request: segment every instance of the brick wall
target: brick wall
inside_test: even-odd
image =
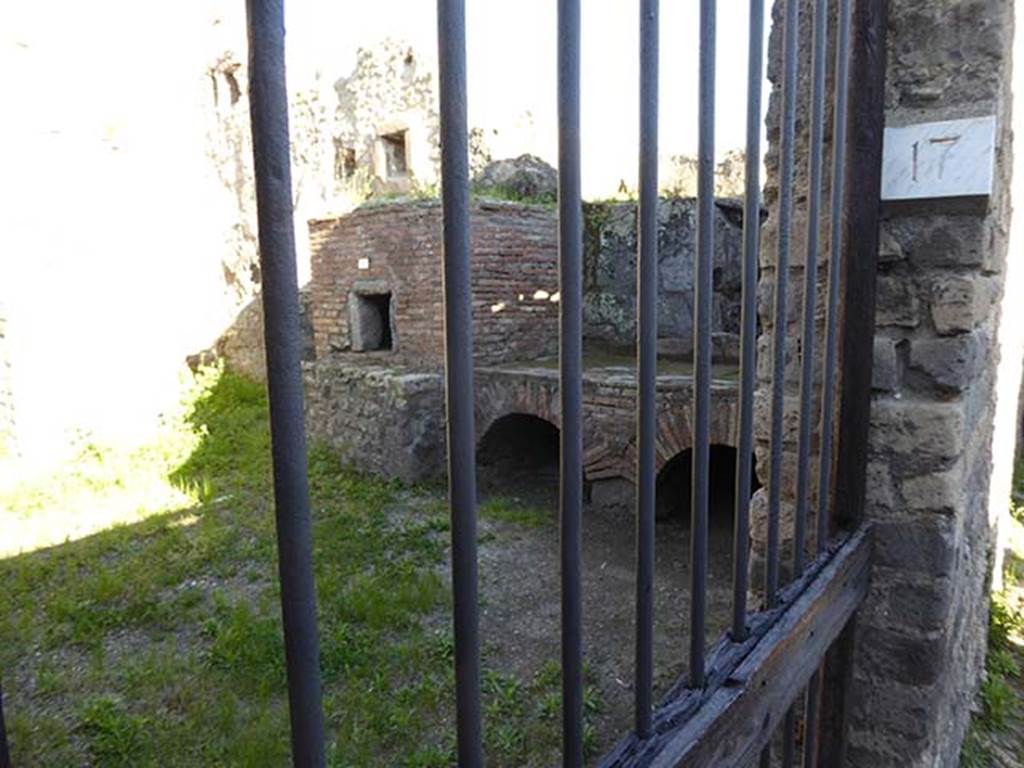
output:
[[[365,207],[339,218],[310,222],[312,261],[312,323],[317,359],[341,354],[392,365],[410,364],[436,368],[443,366],[443,333],[441,237],[441,207],[438,201],[413,201]],[[555,354],[557,350],[557,234],[555,213],[547,207],[501,202],[474,202],[471,217],[475,355],[478,362],[493,363]],[[392,292],[392,352],[352,353],[349,323],[349,297],[353,291]]]

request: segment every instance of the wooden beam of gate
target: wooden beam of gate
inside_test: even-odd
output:
[[[679,729],[667,736],[657,754],[649,764],[653,768],[699,768],[703,766],[726,768],[749,765],[769,740],[800,690],[805,686],[826,652],[849,621],[867,593],[869,580],[871,539],[869,526],[864,526],[853,533],[818,575],[780,616],[775,623],[725,681]]]

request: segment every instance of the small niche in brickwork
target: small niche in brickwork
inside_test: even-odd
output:
[[[405,178],[408,174],[406,130],[382,135],[380,139],[383,147],[387,178]]]
[[[351,347],[354,352],[385,351],[393,349],[392,316],[392,294],[388,292],[367,293],[355,292],[350,294],[349,307],[349,320]]]

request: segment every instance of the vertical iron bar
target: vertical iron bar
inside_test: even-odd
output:
[[[563,766],[575,768],[583,764],[583,733],[581,535],[583,467],[582,446],[582,220],[580,154],[580,0],[558,0],[559,229],[560,311],[560,387],[562,422],[560,460],[560,526],[561,542],[563,730]]]
[[[0,684],[0,768],[11,768],[12,765],[10,756],[3,707],[3,699],[2,684]]]
[[[658,280],[658,102],[659,0],[642,0],[640,10],[640,132],[638,234],[638,290],[637,366],[638,370],[637,461],[637,581],[635,729],[640,738],[650,737],[652,728],[654,602],[656,457],[657,300]]]
[[[817,522],[817,553],[823,553],[828,542],[831,505],[831,478],[833,457],[833,435],[838,336],[838,308],[843,250],[842,243],[842,223],[844,196],[849,74],[850,0],[839,0],[835,77],[835,95],[833,141],[833,168],[831,188],[830,237],[830,257],[825,349],[823,368],[823,395],[821,413],[821,433]]]
[[[839,329],[840,337],[840,378],[833,520],[837,526],[857,525],[864,517],[876,299],[881,173],[885,107],[887,0],[852,0],[848,80],[858,84],[849,94],[845,164],[843,215],[837,225],[843,254]],[[846,722],[851,705],[852,670],[858,623],[855,613],[827,656],[821,714],[820,750],[838,765],[844,765],[847,747]]]
[[[784,719],[782,735],[782,768],[793,768],[795,763],[796,751],[796,708],[794,703],[787,712]]]
[[[767,607],[776,606],[779,581],[779,527],[781,503],[781,486],[787,321],[787,298],[795,155],[795,134],[798,62],[799,0],[786,0],[784,15],[782,110],[777,254],[773,327],[773,360],[771,418],[771,446],[768,490],[769,502],[765,596]]]
[[[251,125],[253,144],[265,336],[276,523],[293,760],[296,766],[320,766],[324,764],[323,725],[315,587],[312,563],[311,525],[301,370],[301,343],[290,168],[288,109],[285,70],[284,14],[282,0],[248,0],[246,4],[248,27]]]
[[[748,67],[745,186],[743,235],[744,243],[742,276],[741,353],[739,399],[740,404],[734,529],[733,576],[733,614],[732,637],[735,642],[746,640],[747,597],[749,581],[749,510],[751,490],[753,443],[753,399],[756,386],[757,286],[761,222],[760,159],[763,52],[764,0],[750,0],[749,14]]]
[[[841,239],[844,196],[849,67],[850,0],[839,0],[837,14],[837,29],[833,137],[833,166],[831,184],[830,234],[829,239],[830,254],[823,371],[819,460],[819,481],[817,511],[816,551],[821,556],[828,544],[831,506],[831,478],[833,455],[834,395],[836,376],[838,337],[837,321],[843,249]],[[825,665],[813,675],[809,685],[806,718],[804,768],[816,768],[818,761],[819,726]]]
[[[698,689],[705,684],[705,652],[708,526],[708,500],[710,436],[711,333],[712,285],[714,238],[714,144],[716,0],[700,0],[698,178],[697,253],[695,268],[694,379],[694,406],[691,523],[691,589],[690,686]]]
[[[812,414],[815,334],[815,319],[822,193],[823,141],[826,105],[825,96],[827,27],[828,23],[828,0],[815,0],[812,51],[812,85],[809,152],[809,191],[808,195],[802,329],[801,340],[801,371],[799,395],[800,408],[795,526],[793,545],[793,569],[795,578],[803,571],[805,561],[806,527],[808,513]]]
[[[771,748],[770,743],[764,747],[760,755],[759,762],[759,768],[770,768],[771,764]]]
[[[803,768],[816,768],[818,761],[818,726],[819,700],[821,695],[822,669],[820,665],[810,679],[808,684],[805,717],[803,753]]]
[[[482,766],[480,695],[480,667],[477,571],[474,388],[471,284],[465,26],[465,0],[438,0],[439,80],[443,218],[443,281],[448,445],[448,467],[452,546],[452,569],[456,688],[456,709],[459,766]]]

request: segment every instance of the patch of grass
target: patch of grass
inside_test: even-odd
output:
[[[96,697],[88,700],[82,708],[80,716],[80,729],[87,739],[89,752],[99,765],[120,766],[129,766],[137,764],[142,755],[145,733],[151,724],[144,718],[130,714],[121,702],[111,697]]]
[[[289,736],[272,496],[268,410],[263,386],[226,371],[202,373],[176,423],[168,423],[163,445],[140,449],[129,462],[114,461],[109,453],[95,452],[68,489],[83,505],[100,504],[136,483],[133,473],[157,474],[173,494],[154,501],[143,517],[49,549],[0,560],[0,658],[15,765],[162,765],[171,754],[176,765],[287,765]],[[451,597],[443,569],[449,524],[436,488],[411,489],[348,471],[328,447],[313,444],[309,456],[314,552],[329,763],[333,766],[395,765],[429,768],[454,764],[454,646],[448,617]],[[486,759],[493,766],[546,764],[557,755],[560,730],[558,665],[547,665],[534,680],[520,680],[485,659]],[[546,513],[500,499],[483,506],[482,515],[520,526],[544,525]],[[29,519],[48,505],[59,511],[62,489],[24,486],[19,509]],[[587,713],[600,704],[597,691],[588,686]]]
[[[87,434],[78,435],[70,458],[44,471],[26,472],[24,466],[11,462],[0,463],[0,527],[6,535],[0,540],[0,558],[81,538],[113,526],[135,523],[160,513],[193,505],[202,496],[203,488],[174,482],[170,474],[200,442],[201,436],[193,432],[180,411],[168,415],[159,426],[156,438],[142,445],[108,445]],[[193,400],[207,386],[210,373],[206,379],[188,387],[185,397]]]
[[[1017,742],[1018,758],[1024,758],[1024,747],[1018,735],[1024,730],[1024,680],[1021,675],[1024,668],[1024,584],[1019,583],[1013,561],[1024,553],[1012,553],[1005,570],[1003,590],[991,596],[989,623],[988,646],[984,677],[978,694],[979,710],[972,718],[961,752],[961,765],[968,768],[993,765],[993,743],[1007,741]]]
[[[557,203],[557,196],[553,194],[525,195],[504,187],[483,186],[475,185],[470,189],[474,198],[495,200],[540,206],[553,209]]]
[[[542,527],[551,523],[552,519],[550,511],[526,504],[519,500],[501,496],[490,498],[482,502],[479,507],[479,514],[481,518],[495,520],[530,528]]]

